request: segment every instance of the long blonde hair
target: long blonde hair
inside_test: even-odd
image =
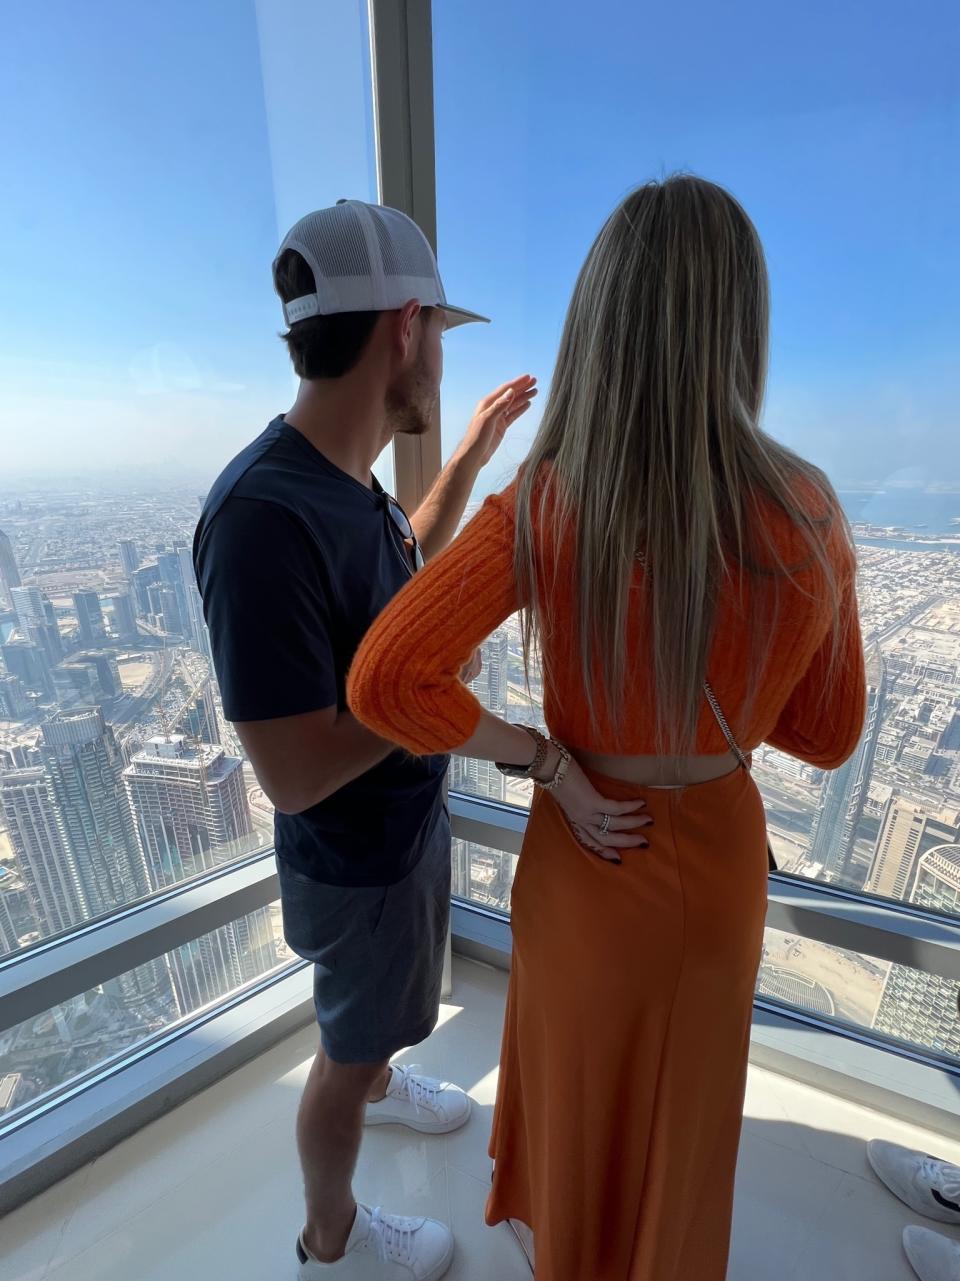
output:
[[[535,529],[552,529],[556,543],[575,537],[576,625],[584,690],[596,725],[601,705],[615,726],[627,672],[627,621],[638,555],[645,561],[660,751],[689,752],[695,740],[719,591],[736,566],[769,577],[796,576],[757,517],[757,500],[765,497],[792,520],[808,553],[802,559],[819,565],[835,610],[838,590],[823,531],[835,518],[846,524],[824,474],[766,435],[759,427],[767,364],[769,299],[765,259],[757,231],[738,202],[722,188],[697,177],[682,175],[638,187],[612,212],[586,257],[569,304],[547,405],[518,487],[516,573],[524,601],[523,638],[527,666],[550,628],[550,584],[544,582]],[[770,619],[755,620],[757,650]],[[759,671],[758,655],[743,655],[753,674]]]

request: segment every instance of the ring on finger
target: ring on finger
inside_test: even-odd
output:
[[[609,830],[612,816],[608,813],[602,813],[601,818],[602,820],[599,826],[599,831],[601,835],[606,835]]]

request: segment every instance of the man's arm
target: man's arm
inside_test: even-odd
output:
[[[412,517],[411,522],[425,558],[429,559],[441,551],[454,537],[481,469],[497,451],[509,426],[527,410],[537,392],[535,378],[525,375],[501,386],[480,401],[463,440]]]
[[[353,716],[333,706],[319,711],[276,719],[235,723],[235,727],[263,791],[279,812],[286,814],[298,814],[319,803],[380,762],[393,750],[392,746],[361,725]]]

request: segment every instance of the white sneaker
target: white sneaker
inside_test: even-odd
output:
[[[358,1204],[355,1221],[342,1258],[333,1264],[320,1263],[306,1249],[301,1236],[297,1241],[298,1281],[390,1281],[438,1281],[449,1271],[454,1255],[454,1240],[449,1228],[434,1220],[386,1215],[380,1210]]]
[[[960,1281],[960,1244],[950,1238],[926,1228],[917,1226],[908,1226],[903,1232],[903,1244],[906,1255],[921,1281]]]
[[[471,1102],[468,1095],[457,1086],[431,1078],[415,1074],[412,1069],[393,1064],[385,1099],[366,1105],[365,1121],[366,1125],[401,1124],[419,1132],[430,1134],[447,1134],[464,1126],[471,1115]]]
[[[868,1159],[878,1176],[896,1196],[917,1212],[937,1221],[960,1226],[960,1206],[956,1199],[957,1168],[949,1163],[893,1143],[880,1140],[870,1140],[867,1145]]]

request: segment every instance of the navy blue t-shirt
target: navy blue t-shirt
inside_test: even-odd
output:
[[[280,416],[227,466],[208,495],[194,539],[194,563],[227,720],[234,722],[280,718],[346,704],[345,683],[352,657],[371,623],[412,574],[408,553],[379,487],[370,490],[337,468]],[[415,758],[400,750],[311,809],[296,815],[276,814],[276,851],[305,875],[329,884],[348,886],[390,885],[405,877],[421,856],[442,811],[446,756]]]

